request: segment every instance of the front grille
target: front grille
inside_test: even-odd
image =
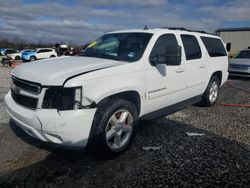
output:
[[[28,81],[22,80],[12,76],[13,85],[14,85],[20,89],[24,90],[31,93],[38,95],[41,91],[41,86],[40,84]]]
[[[240,72],[232,71],[228,72],[232,74],[245,75],[250,76],[250,73]]]
[[[38,101],[38,100],[39,99],[30,97],[15,93],[12,89],[11,92],[12,97],[16,103],[28,108],[32,109],[36,109]]]

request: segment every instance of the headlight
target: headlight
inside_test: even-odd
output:
[[[80,87],[72,88],[52,87],[46,90],[46,91],[42,105],[42,108],[47,109],[67,110],[72,110],[81,109],[82,107],[81,103],[82,101],[82,88]]]

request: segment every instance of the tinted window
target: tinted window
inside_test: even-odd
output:
[[[198,59],[201,58],[201,50],[198,42],[195,36],[191,35],[181,35],[181,38],[183,43],[186,56],[186,60]]]
[[[156,42],[154,46],[150,55],[150,57],[152,57],[156,55],[167,55],[166,51],[167,47],[178,47],[178,45],[175,35],[171,34],[166,34],[161,36],[160,36]]]
[[[220,39],[207,37],[201,37],[202,40],[208,52],[210,57],[216,57],[223,56],[227,56],[227,54],[224,46]]]
[[[43,53],[43,50],[39,50],[35,53]]]
[[[250,50],[243,50],[245,51],[240,51],[238,55],[237,54],[235,58],[248,59],[250,59]]]
[[[19,51],[11,49],[8,50],[7,51],[6,49],[5,54],[9,54],[18,53]]]
[[[53,51],[50,49],[42,49],[37,52],[38,53],[42,53],[49,52]]]

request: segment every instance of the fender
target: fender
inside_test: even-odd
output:
[[[116,74],[111,76],[110,73],[104,72],[97,76],[97,72],[91,73],[92,76],[85,74],[78,76],[80,77],[75,77],[66,83],[64,87],[70,87],[77,86],[81,85],[83,89],[83,99],[82,103],[84,106],[88,106],[92,104],[98,104],[102,100],[107,97],[124,92],[129,91],[134,91],[138,93],[140,97],[141,103],[141,110],[145,100],[145,96],[144,75],[144,69],[138,70],[138,69],[133,72],[126,72],[120,73],[112,68],[107,71]],[[115,69],[119,69],[123,71],[118,65]],[[95,74],[96,78],[92,75]]]

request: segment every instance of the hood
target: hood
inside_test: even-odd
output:
[[[232,58],[231,60],[230,58],[229,64],[232,65],[245,65],[248,66],[246,65],[250,66],[250,59],[244,59],[236,58]]]
[[[56,86],[62,85],[66,79],[79,74],[83,74],[92,71],[110,67],[124,64],[126,62],[123,62],[112,60],[96,58],[88,57],[81,57],[62,57],[42,60],[24,64],[17,67],[13,70],[12,75],[18,78],[29,81],[39,83],[43,85],[58,85]]]

